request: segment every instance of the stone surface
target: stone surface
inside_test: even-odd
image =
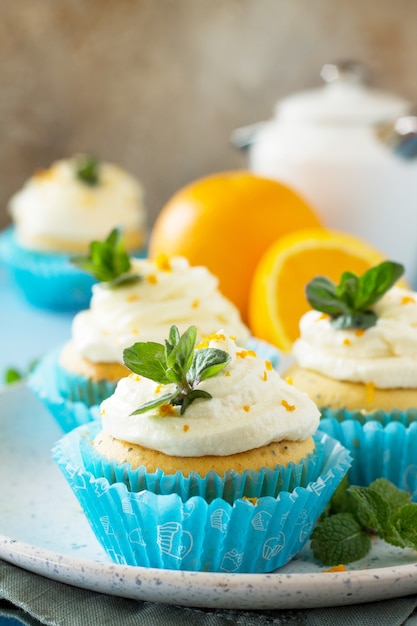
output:
[[[5,208],[9,197],[35,169],[47,166],[55,159],[86,150],[126,167],[143,180],[151,224],[162,205],[182,184],[207,173],[246,165],[245,155],[231,146],[230,135],[234,128],[270,117],[275,100],[295,91],[320,84],[319,72],[323,63],[350,57],[366,63],[372,71],[374,84],[417,102],[415,71],[417,64],[417,3],[413,0],[368,0],[365,4],[359,0],[239,0],[158,0],[59,0],[9,2],[0,0],[0,113],[1,127],[0,158],[0,228],[10,222]]]

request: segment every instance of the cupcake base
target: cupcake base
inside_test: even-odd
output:
[[[0,257],[13,282],[29,304],[42,309],[58,311],[76,312],[89,306],[92,294],[92,286],[96,282],[90,275],[74,266],[70,261],[72,255],[65,253],[39,252],[26,249],[20,246],[16,239],[14,226],[7,229],[0,234]],[[133,253],[133,256],[146,256],[146,250],[141,250]]]
[[[323,409],[319,430],[338,440],[350,451],[353,461],[348,477],[351,484],[366,486],[378,478],[386,478],[399,488],[409,492],[413,500],[417,502],[417,409],[410,409],[406,411],[375,411],[366,414],[356,411]]]
[[[111,558],[117,563],[168,569],[219,572],[270,572],[286,564],[306,543],[316,522],[350,465],[350,455],[340,444],[324,434],[315,437],[317,452],[305,460],[301,473],[296,466],[289,468],[277,468],[276,472],[283,478],[282,485],[287,484],[289,488],[281,486],[274,495],[260,495],[259,490],[259,472],[251,473],[246,479],[248,494],[229,503],[214,492],[210,501],[200,495],[191,495],[179,481],[167,476],[162,493],[155,493],[155,479],[160,489],[164,483],[161,476],[148,476],[144,467],[142,472],[148,488],[137,485],[137,491],[133,491],[129,482],[129,489],[121,477],[126,468],[120,468],[121,476],[97,476],[86,468],[93,469],[86,448],[102,426],[97,422],[76,429],[61,439],[53,449],[53,457],[80,503],[97,538]],[[198,492],[207,491],[207,478],[203,479],[196,475],[193,480],[199,487]],[[96,468],[93,472],[106,473],[105,468]],[[240,485],[243,478],[238,476],[234,478]],[[293,478],[284,479],[289,472]],[[174,488],[178,493],[167,493]]]

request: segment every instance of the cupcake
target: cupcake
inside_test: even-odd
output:
[[[163,341],[171,325],[176,324],[182,333],[193,321],[196,327],[199,340],[223,327],[227,333],[234,335],[239,345],[263,350],[265,356],[276,365],[278,357],[277,350],[250,337],[249,330],[242,321],[238,309],[218,291],[218,279],[202,266],[191,267],[184,257],[169,258],[161,256],[154,260],[130,258],[123,250],[119,234],[115,230],[103,244],[96,242],[90,257],[79,260],[83,267],[92,269],[102,280],[93,286],[93,294],[89,309],[77,313],[73,320],[70,340],[43,358],[31,378],[32,387],[55,415],[66,430],[90,419],[90,407],[96,406],[113,392],[118,381],[129,373],[123,362],[123,349],[137,341]],[[74,404],[77,408],[77,417],[72,421]]]
[[[353,484],[366,485],[380,477],[385,477],[397,486],[410,492],[417,499],[417,294],[394,284],[403,272],[403,266],[387,261],[358,277],[348,273],[343,275],[340,285],[336,286],[324,278],[314,279],[307,287],[307,296],[314,309],[306,313],[300,321],[300,337],[292,347],[296,364],[286,372],[297,387],[307,392],[319,407],[322,415],[320,429],[338,439],[351,450],[353,458],[350,480]]]
[[[98,161],[90,156],[80,155],[70,159],[57,161],[49,169],[36,172],[10,200],[8,208],[13,224],[0,235],[0,255],[13,281],[31,304],[51,310],[76,311],[89,305],[93,278],[70,263],[72,254],[87,253],[91,240],[102,240],[114,227],[123,227],[126,247],[133,254],[143,257],[146,235],[146,218],[141,185],[134,177],[116,165]]]
[[[270,363],[251,350],[242,349],[223,329],[196,348],[197,330],[192,325],[181,336],[176,327],[171,327],[166,343],[138,342],[124,351],[125,363],[133,372],[119,382],[114,393],[101,404],[101,419],[67,433],[54,447],[53,456],[79,501],[97,537],[111,558],[117,563],[171,569],[232,572],[269,572],[285,564],[305,544],[316,521],[349,467],[349,455],[345,448],[325,434],[315,435],[320,413],[310,398],[282,379]]]

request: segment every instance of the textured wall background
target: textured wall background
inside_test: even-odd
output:
[[[8,198],[35,169],[48,166],[53,160],[86,150],[127,167],[144,182],[151,223],[164,202],[183,184],[206,173],[245,165],[245,157],[230,145],[229,138],[233,128],[270,117],[275,100],[296,90],[320,85],[319,70],[324,63],[349,57],[369,64],[376,85],[417,102],[417,0],[187,0],[0,0],[0,227],[8,223],[6,208]]]

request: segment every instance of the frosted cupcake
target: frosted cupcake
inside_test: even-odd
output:
[[[388,261],[365,273],[361,278],[346,273],[337,287],[324,278],[315,279],[307,288],[307,296],[314,309],[305,314],[300,323],[300,337],[292,347],[296,365],[287,372],[297,387],[307,392],[321,409],[322,418],[320,429],[337,438],[352,451],[354,459],[349,479],[355,484],[367,485],[378,477],[385,477],[401,488],[417,496],[417,335],[417,293],[393,285],[403,272],[402,266]]]
[[[270,572],[287,562],[306,542],[315,523],[349,466],[349,455],[345,449],[326,435],[315,436],[320,413],[308,396],[283,380],[270,364],[251,350],[244,350],[221,330],[195,350],[196,328],[191,326],[181,337],[176,327],[172,327],[165,344],[139,342],[125,351],[125,363],[135,372],[120,381],[114,394],[101,404],[101,420],[76,429],[62,438],[54,448],[54,458],[78,498],[97,537],[111,557],[118,563],[173,569],[237,572]]]
[[[103,244],[96,243],[91,256],[84,259],[84,266],[94,270],[103,281],[94,285],[90,308],[75,315],[72,326],[72,335],[69,342],[42,359],[31,379],[32,387],[58,418],[65,430],[89,420],[89,408],[98,404],[113,392],[119,379],[129,373],[123,362],[123,349],[137,341],[163,341],[171,325],[176,324],[182,333],[192,322],[196,327],[199,340],[223,327],[227,333],[234,335],[241,346],[261,348],[275,366],[278,358],[277,350],[250,337],[249,330],[242,321],[238,309],[218,291],[218,279],[202,266],[191,267],[185,258],[177,257],[172,259],[162,256],[154,260],[130,258],[123,250],[118,234],[114,231]],[[73,403],[70,408],[67,402],[83,404],[78,409],[79,416],[73,422]]]
[[[103,240],[112,229],[118,226],[123,228],[126,248],[133,254],[143,257],[146,237],[146,215],[143,200],[142,186],[134,177],[116,165],[99,161],[83,154],[70,159],[57,161],[49,169],[36,172],[11,199],[8,206],[13,224],[0,235],[0,256],[17,286],[31,304],[47,309],[76,311],[88,305],[91,295],[92,277],[82,272],[70,263],[70,256],[76,253],[87,253],[91,240]]]

